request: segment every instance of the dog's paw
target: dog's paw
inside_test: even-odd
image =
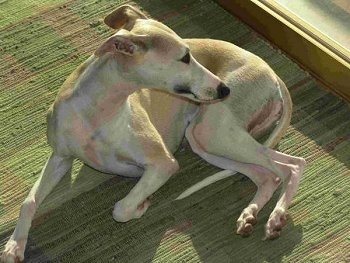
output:
[[[241,214],[237,221],[237,229],[236,233],[241,236],[244,237],[250,236],[253,230],[253,225],[255,225],[257,221],[256,217],[257,211],[256,206],[250,206],[246,208],[245,208]]]
[[[118,222],[126,222],[132,219],[140,218],[147,210],[151,203],[150,198],[148,198],[145,200],[140,204],[135,207],[133,206],[127,205],[122,200],[116,203],[114,207],[113,214],[113,218]]]
[[[283,227],[286,223],[286,214],[285,210],[281,208],[277,208],[272,212],[266,225],[265,226],[265,239],[271,239],[269,240],[275,239],[279,237],[282,229]]]
[[[3,252],[1,256],[1,262],[4,263],[13,263],[22,262],[24,259],[24,253],[26,241],[25,240],[21,241],[17,241],[12,239],[10,239],[7,243]]]

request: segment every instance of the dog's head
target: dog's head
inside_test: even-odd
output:
[[[185,41],[178,36],[175,32],[160,22],[147,18],[147,16],[137,9],[129,5],[125,5],[120,7],[105,17],[104,21],[110,27],[118,31],[108,39],[99,47],[95,53],[96,56],[105,58],[115,66],[123,73],[123,78],[129,81],[136,82],[140,87],[155,88],[178,94],[196,101],[210,101],[226,97],[230,92],[229,88],[216,76],[197,62],[195,58],[191,55],[191,51]]]

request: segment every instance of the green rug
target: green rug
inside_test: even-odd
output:
[[[280,151],[306,158],[308,165],[289,211],[288,222],[279,239],[274,241],[262,241],[264,225],[276,201],[278,193],[259,215],[259,221],[251,237],[242,238],[234,234],[236,219],[255,194],[255,186],[248,180],[242,180],[242,176],[236,176],[214,184],[182,201],[172,201],[185,189],[218,170],[203,161],[187,149],[178,153],[177,157],[182,168],[163,188],[155,194],[151,208],[141,219],[122,224],[114,221],[111,215],[114,203],[123,197],[135,184],[134,180],[99,173],[77,161],[74,166],[72,179],[67,175],[40,208],[33,223],[26,252],[26,262],[206,262],[260,262],[350,262],[350,110],[347,104],[321,89],[310,76],[279,51],[273,48],[252,30],[230,15],[213,1],[193,0],[138,0],[134,2],[155,18],[170,26],[182,37],[208,37],[229,41],[253,52],[265,59],[281,77],[290,89],[294,103],[292,124],[279,145]],[[102,40],[112,33],[103,23],[101,18],[124,1],[90,0],[84,1],[74,0],[70,1],[44,0],[31,1],[21,0],[2,0],[0,4],[0,229],[0,250],[2,250],[14,227],[20,206],[37,177],[50,152],[45,136],[45,112],[53,101],[58,89],[68,74],[96,48]]]

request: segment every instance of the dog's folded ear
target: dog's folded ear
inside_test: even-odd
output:
[[[114,37],[114,44],[117,52],[118,52],[122,53],[126,55],[133,56],[136,52],[139,53],[146,50],[146,48],[142,40],[142,36],[138,37],[131,34],[129,35],[119,35]]]
[[[102,43],[100,47],[99,46],[95,52],[95,55],[100,56],[106,52],[110,52],[115,53],[115,52],[130,56],[139,55],[143,54],[147,52],[150,41],[149,37],[145,35],[141,35],[135,34],[126,30],[122,29],[116,34],[107,39],[104,43]]]
[[[136,8],[129,5],[123,5],[118,8],[105,17],[104,20],[105,24],[114,29],[119,29],[123,28],[127,30],[131,30],[133,27],[135,23],[136,19],[147,19],[146,15]]]

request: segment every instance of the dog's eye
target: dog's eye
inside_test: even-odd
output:
[[[186,64],[189,64],[190,62],[190,53],[188,52],[179,60],[182,62]]]

